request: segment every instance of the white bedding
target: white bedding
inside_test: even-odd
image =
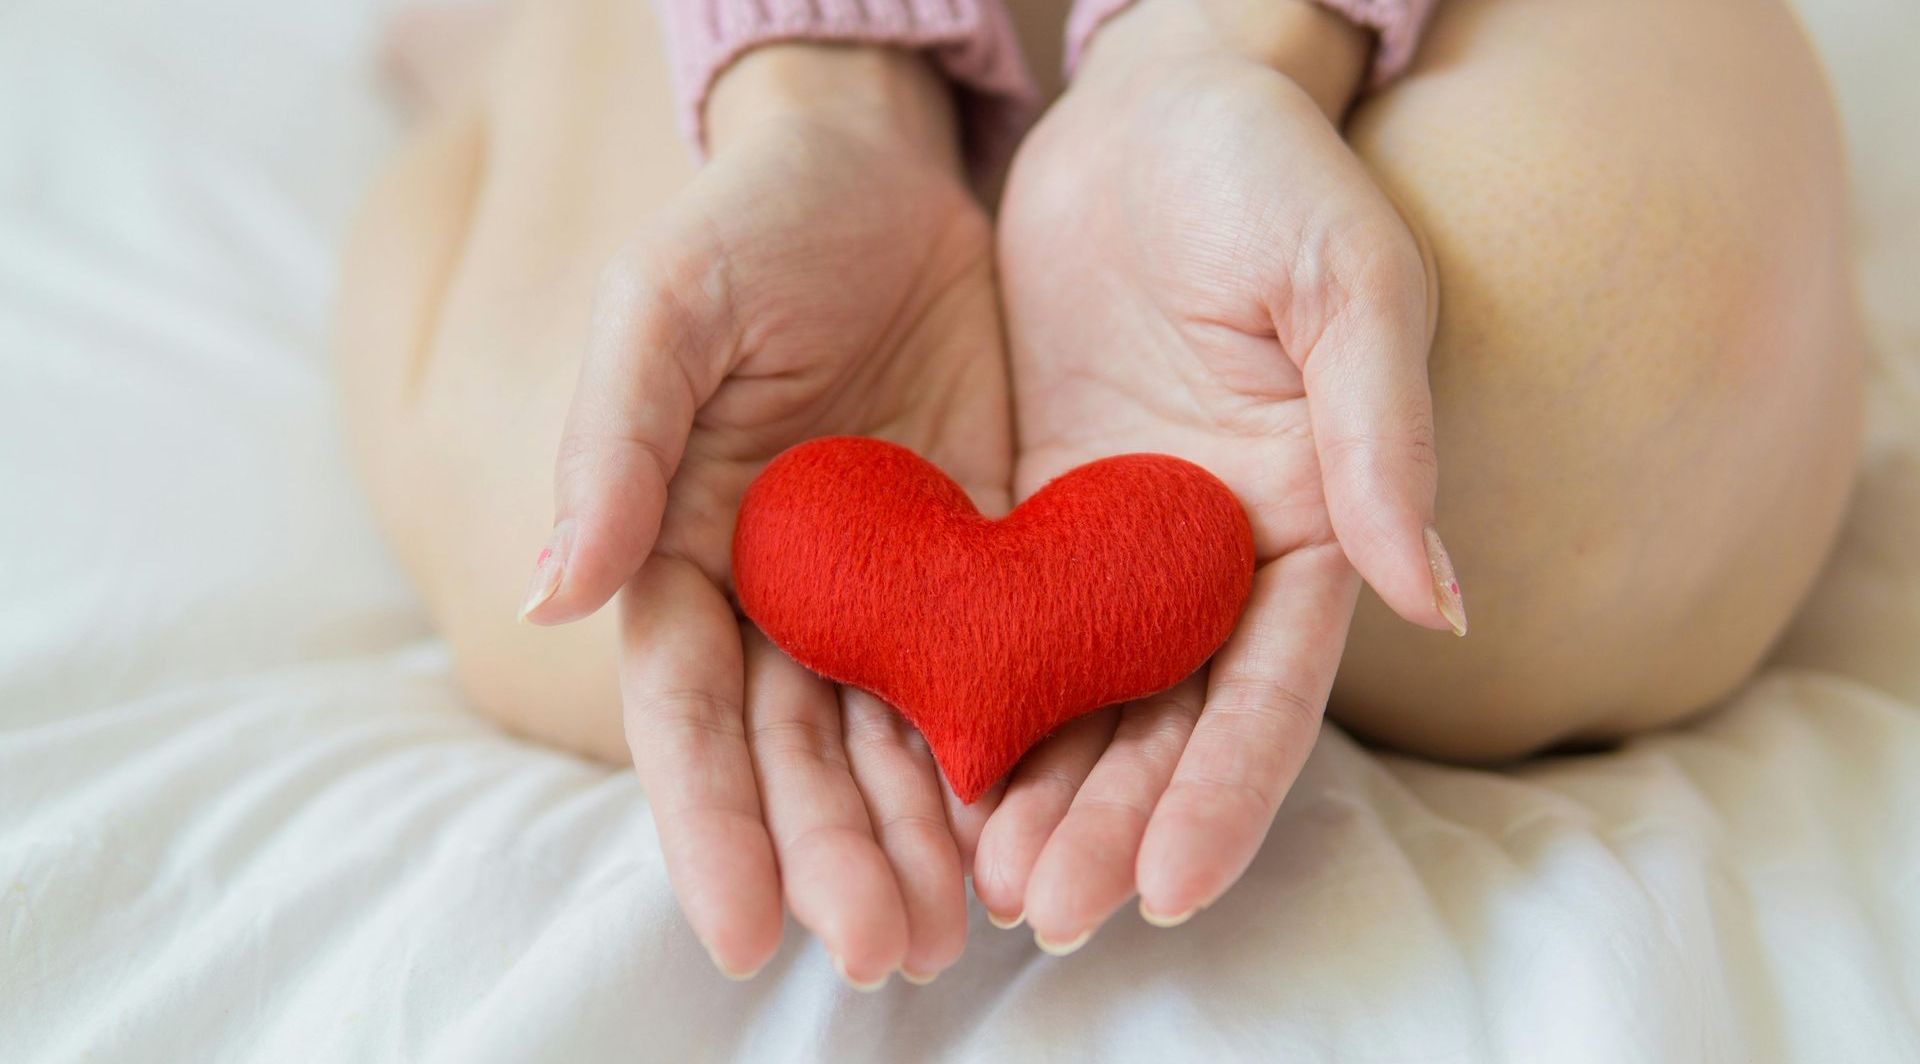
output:
[[[375,0],[8,0],[0,20],[0,1060],[501,1060],[1093,1057],[1150,1060],[1234,1052],[1283,1060],[1920,1061],[1920,297],[1920,138],[1919,5],[1900,0],[1805,5],[1843,95],[1857,167],[1859,252],[1877,362],[1872,453],[1842,550],[1776,664],[1711,719],[1604,755],[1561,758],[1502,773],[1455,770],[1377,755],[1330,730],[1243,886],[1185,929],[1161,932],[1123,915],[1075,957],[1055,960],[977,917],[967,957],[932,988],[852,994],[799,932],[767,973],[747,986],[719,979],[675,913],[643,797],[632,778],[506,739],[462,710],[439,649],[373,530],[342,460],[324,345],[334,252],[357,192],[394,135],[374,92],[369,55]]]

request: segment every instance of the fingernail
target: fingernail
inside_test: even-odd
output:
[[[553,597],[561,584],[572,540],[572,522],[562,522],[553,531],[547,544],[539,553],[518,618],[522,622],[526,622],[530,614]]]
[[[1066,956],[1082,948],[1091,939],[1092,929],[1088,929],[1069,941],[1063,943],[1052,941],[1036,931],[1034,936],[1036,944],[1042,951],[1054,956]]]
[[[932,983],[938,978],[939,972],[923,976],[904,968],[900,971],[902,978],[909,983],[918,986],[924,986]]]
[[[1164,915],[1158,914],[1150,910],[1144,900],[1139,904],[1139,912],[1143,920],[1152,925],[1159,928],[1170,928],[1178,926],[1190,920],[1198,912],[1197,908],[1190,908],[1183,912],[1172,915]]]
[[[1018,927],[1025,921],[1024,910],[1010,918],[1004,918],[988,910],[988,920],[994,927],[1004,930],[1010,930]]]
[[[840,978],[856,991],[867,992],[873,992],[882,988],[886,983],[891,972],[884,972],[876,979],[870,982],[863,982],[856,980],[849,974],[845,965],[841,958],[834,956],[833,965]]]
[[[1430,526],[1424,529],[1424,539],[1428,562],[1432,578],[1435,605],[1457,636],[1466,636],[1468,628],[1467,617],[1459,585],[1449,556],[1436,530]]]
[[[764,966],[743,971],[732,968],[724,963],[716,956],[710,953],[709,955],[714,965],[725,978],[735,982],[745,982],[754,978]]]

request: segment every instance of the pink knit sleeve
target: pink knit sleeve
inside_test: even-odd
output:
[[[683,131],[698,151],[705,152],[704,103],[714,81],[727,66],[753,47],[778,41],[805,40],[874,43],[923,50],[960,89],[970,158],[978,170],[991,169],[1006,159],[1038,109],[1038,94],[1020,52],[1018,40],[999,0],[655,0],[668,38]]]
[[[1315,0],[1319,5],[1339,14],[1356,24],[1374,30],[1378,37],[1378,47],[1373,57],[1370,84],[1376,86],[1385,83],[1404,70],[1414,54],[1424,25],[1437,0]],[[1069,70],[1076,66],[1085,45],[1101,24],[1130,4],[1133,0],[1076,0],[1067,26],[1067,65]]]

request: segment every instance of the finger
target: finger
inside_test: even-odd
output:
[[[784,896],[796,920],[819,937],[841,973],[854,985],[875,985],[903,963],[908,945],[908,916],[891,866],[877,842],[862,797],[853,780],[843,740],[841,711],[835,687],[802,669],[750,626],[743,630],[747,662],[745,695],[748,743],[760,789],[764,817],[777,856]]]
[[[957,960],[963,950],[966,932],[966,903],[962,868],[943,805],[938,770],[919,733],[877,698],[856,689],[841,689],[850,764],[879,841],[893,869],[907,912],[909,945],[900,969],[904,978],[916,983],[927,983]]]
[[[963,869],[973,869],[980,836],[998,805],[1004,790],[1004,782],[996,782],[971,804],[962,801],[942,776],[942,796]]]
[[[696,411],[718,388],[730,351],[730,308],[717,255],[681,240],[671,259],[652,248],[674,244],[664,239],[624,251],[604,272],[595,302],[589,345],[561,439],[556,464],[556,523],[538,559],[520,615],[536,625],[574,621],[597,610],[640,568],[657,539],[671,479],[680,463]]]
[[[1432,628],[1466,632],[1465,610],[1447,553],[1434,526],[1438,469],[1428,362],[1433,330],[1429,308],[1430,276],[1415,238],[1401,226],[1361,245],[1389,249],[1340,268],[1351,279],[1338,306],[1331,307],[1318,335],[1298,353],[1330,517],[1340,544],[1355,568],[1389,607],[1408,621]]]
[[[1217,898],[1246,870],[1316,738],[1355,603],[1358,583],[1342,551],[1330,545],[1293,551],[1259,570],[1241,624],[1211,666],[1204,707],[1180,758],[1172,780],[1149,820],[1135,871],[1143,916],[1160,925],[1177,924]]]
[[[1072,721],[1027,754],[1010,776],[998,806],[981,831],[974,863],[974,889],[996,927],[1011,928],[1022,922],[1029,877],[1041,850],[1066,813],[1074,796],[1114,734],[1117,713],[1106,709]],[[1046,940],[1042,948],[1065,946],[1063,942]]]
[[[742,706],[742,652],[737,624],[727,601],[691,563],[656,555],[639,573],[623,601],[621,677],[627,739],[637,772],[651,804],[670,880],[688,921],[721,970],[735,979],[752,975],[777,951],[783,927],[778,873],[745,740]]]
[[[1135,891],[1135,863],[1151,814],[1169,783],[1200,711],[1203,694],[1201,679],[1193,677],[1167,692],[1122,707],[1117,732],[1078,791],[1065,817],[1046,842],[1031,874],[1025,897],[1027,918],[1036,935],[1053,942],[1084,943]]]

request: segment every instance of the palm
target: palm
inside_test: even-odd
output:
[[[826,434],[879,435],[911,447],[950,471],[986,507],[1004,507],[1010,460],[1007,402],[989,226],[980,207],[955,180],[916,158],[881,156],[875,149],[839,134],[795,131],[714,164],[695,199],[670,223],[699,236],[680,245],[721,288],[718,301],[727,306],[726,360],[732,367],[695,419],[684,459],[670,487],[657,551],[693,560],[715,583],[726,587],[732,523],[743,491],[765,462],[795,443]],[[794,190],[786,196],[767,196],[769,187]]]
[[[1281,191],[1318,180],[1318,161],[1295,145],[1274,144],[1275,115],[1325,136],[1325,149],[1344,152],[1337,136],[1283,78],[1252,68],[1206,79],[1226,81],[1207,123],[1173,119],[1197,88],[1183,85],[1135,101],[1133,128],[1152,131],[1149,145],[1105,139],[1115,157],[1087,157],[1072,95],[1034,136],[1009,194],[1001,245],[1009,286],[1022,448],[1015,480],[1022,497],[1064,470],[1107,454],[1144,450],[1181,455],[1215,472],[1237,492],[1249,512],[1262,565],[1298,549],[1334,544],[1302,376],[1275,328],[1267,263],[1297,261],[1324,221],[1280,206]],[[1106,184],[1108,196],[1055,195],[1078,184],[1071,158],[1083,173],[1118,167],[1127,179]],[[1302,285],[1286,295],[1311,307],[1321,296]]]
[[[1068,469],[1104,456],[1136,450],[1180,455],[1209,469],[1233,487],[1247,508],[1255,532],[1257,559],[1263,563],[1302,547],[1333,542],[1305,397],[1297,374],[1274,338],[1242,334],[1227,335],[1141,291],[1112,295],[1096,312],[1064,325],[1085,336],[1057,347],[1032,345],[1024,328],[1013,344],[1020,387],[1020,428],[1023,447],[1015,472],[1016,493],[1023,497]],[[1237,386],[1211,368],[1237,359],[1262,367],[1272,380],[1264,387]]]

